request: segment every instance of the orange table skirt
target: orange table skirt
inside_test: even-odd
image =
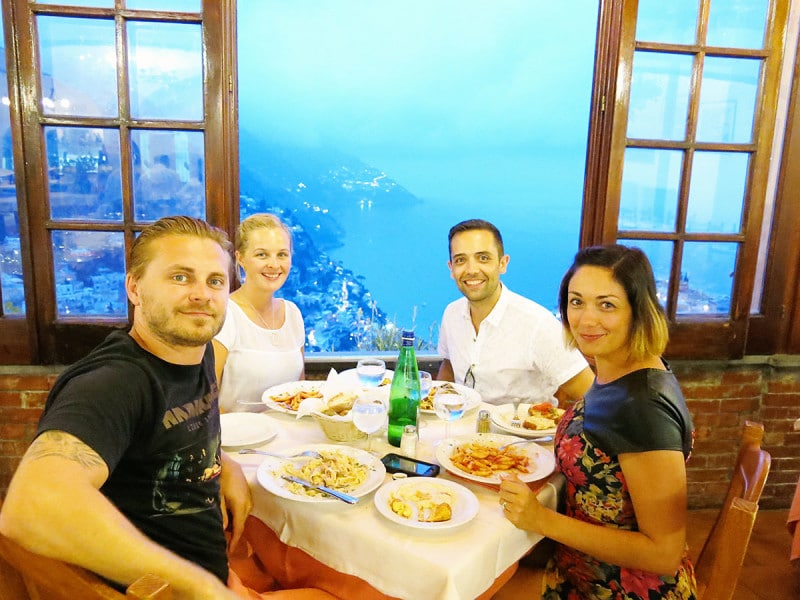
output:
[[[383,594],[361,578],[339,572],[320,562],[302,550],[284,544],[266,524],[252,516],[246,522],[244,537],[245,541],[230,558],[231,569],[247,587],[270,597],[294,594],[303,588],[303,598],[327,598],[375,600],[389,600],[393,597]],[[488,600],[513,576],[519,564],[515,563],[503,572],[485,592],[479,596],[478,600]]]

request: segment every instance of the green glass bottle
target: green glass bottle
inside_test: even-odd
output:
[[[388,440],[391,445],[399,447],[404,429],[406,425],[417,425],[419,412],[420,392],[420,385],[418,367],[414,347],[414,335],[413,331],[403,330],[402,335],[402,343],[390,390]]]

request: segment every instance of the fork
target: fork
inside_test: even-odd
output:
[[[522,398],[513,398],[512,403],[514,407],[514,413],[513,417],[511,421],[511,426],[515,428],[520,428],[522,425],[522,421],[518,413],[519,408],[519,404],[521,403]]]
[[[286,456],[257,449],[245,448],[238,451],[239,454],[257,454],[269,456],[282,459],[290,459],[304,457],[323,458],[317,451],[309,450]]]
[[[499,451],[502,451],[508,447],[513,445],[520,444],[535,443],[535,440],[530,439],[532,440],[519,440],[507,443],[499,447],[498,448]]]

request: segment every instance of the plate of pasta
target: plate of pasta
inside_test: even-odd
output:
[[[445,439],[437,446],[436,457],[439,463],[451,474],[482,483],[500,485],[501,476],[516,473],[520,480],[527,482],[537,481],[551,474],[555,468],[555,459],[552,450],[544,449],[533,441],[524,440],[518,437],[491,433],[483,433]],[[512,445],[500,450],[501,447],[512,442],[526,442]]]
[[[304,400],[308,398],[323,398],[322,387],[325,381],[317,381],[303,380],[301,381],[289,382],[271,387],[264,391],[262,395],[262,400],[265,405],[271,409],[279,412],[296,415],[300,404]]]
[[[266,456],[257,469],[256,478],[260,485],[277,496],[303,502],[335,503],[342,504],[339,500],[330,497],[323,493],[283,479],[282,475],[291,475],[311,482],[318,485],[323,485],[359,498],[368,494],[376,489],[384,482],[386,470],[379,458],[361,449],[330,444],[310,444],[287,449],[281,453],[291,455],[311,450],[319,453],[320,457],[301,457],[289,459]]]
[[[473,389],[460,384],[444,381],[436,380],[432,382],[431,387],[427,395],[420,400],[420,413],[436,415],[433,405],[433,401],[436,394],[452,394],[460,396],[464,399],[465,404],[464,413],[468,412],[474,409],[480,405],[482,401],[480,394]]]

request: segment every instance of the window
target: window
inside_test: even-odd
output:
[[[655,0],[627,4],[622,26],[633,31],[623,34],[621,65],[629,66],[629,87],[621,92],[614,117],[616,124],[609,178],[609,203],[604,240],[638,245],[650,256],[661,297],[671,320],[678,323],[671,350],[693,348],[694,354],[741,355],[744,351],[746,321],[750,309],[759,235],[747,234],[761,230],[767,169],[772,149],[779,76],[786,22],[779,2],[773,4],[771,21],[769,0],[746,0],[724,3],[705,0],[675,3],[667,7]],[[696,347],[699,319],[710,335],[701,349]]]
[[[424,351],[435,351],[439,320],[446,305],[460,295],[447,271],[447,233],[460,219],[485,218],[499,227],[512,262],[503,282],[515,291],[555,310],[558,284],[578,247],[598,3],[587,2],[579,12],[562,3],[500,3],[490,11],[484,1],[445,0],[434,2],[376,3],[363,0],[328,0],[309,4],[266,0],[238,0],[237,18],[241,217],[260,211],[278,212],[295,227],[296,247],[293,274],[282,292],[300,306],[308,332],[308,351],[375,350],[401,328],[413,327]],[[554,59],[553,52],[568,35],[572,41]]]
[[[377,8],[373,2],[322,2],[300,9],[293,3],[238,1],[238,12],[264,10],[258,71],[250,70],[246,27],[236,38],[237,6],[235,0],[80,0],[49,2],[2,0],[9,102],[0,108],[6,143],[0,159],[0,295],[0,363],[69,363],[85,353],[113,327],[126,327],[129,317],[121,284],[126,249],[143,225],[167,213],[189,212],[232,231],[241,216],[259,210],[279,210],[323,259],[313,264],[321,277],[332,279],[313,296],[301,285],[289,290],[310,303],[331,297],[339,308],[361,291],[363,322],[415,324],[420,334],[436,324],[447,299],[459,296],[446,271],[446,230],[460,219],[483,215],[501,226],[512,261],[506,283],[551,308],[558,282],[577,245],[617,241],[643,245],[653,260],[674,329],[670,356],[734,357],[746,352],[800,352],[797,280],[800,250],[785,228],[800,216],[790,195],[793,173],[800,172],[800,111],[786,108],[797,103],[796,59],[785,50],[796,47],[800,0],[683,1],[599,0],[580,15],[559,16],[560,7],[536,2],[535,17],[509,13],[532,3],[443,2],[418,4],[427,14],[444,9],[447,18],[426,19],[426,38],[416,40],[408,27],[388,26],[381,33],[400,37],[393,46],[430,59],[410,64],[427,69],[429,93],[405,102],[423,114],[403,125],[406,137],[427,142],[400,153],[396,136],[388,151],[369,140],[397,115],[389,101],[411,89],[400,76],[406,56],[394,54],[397,87],[353,85],[355,78],[384,83],[389,77],[359,55],[381,55],[377,44],[349,24]],[[310,150],[313,137],[332,135],[319,115],[347,130],[351,144],[340,146],[362,170],[337,183],[364,185],[355,204],[343,209],[319,180],[332,156]],[[317,350],[363,348],[349,316],[328,329],[312,318]],[[534,27],[552,28],[564,23],[571,32],[549,47],[528,53]],[[386,214],[375,204],[389,179],[412,210]],[[560,64],[576,57],[575,79],[588,86],[561,98]],[[469,47],[484,44],[466,63],[472,68],[464,76],[444,62],[456,46]],[[580,159],[562,169],[530,152],[545,143]],[[289,139],[304,141],[301,155],[264,154],[254,129],[277,148]],[[411,271],[397,271],[402,247],[391,234],[396,227],[414,245]],[[320,14],[328,30],[306,41],[296,19],[298,9],[311,25]],[[337,245],[336,235],[366,237],[377,232],[367,252]],[[518,136],[521,160],[495,134],[503,126]],[[286,54],[326,67],[320,71],[292,70]],[[504,40],[519,47],[514,62],[501,59]],[[348,63],[342,38],[363,44]],[[283,84],[306,77],[313,84],[311,93]],[[432,301],[422,306],[419,289],[430,281]],[[461,133],[457,152],[445,144],[454,141],[440,131]],[[412,287],[413,294],[396,302],[394,289]],[[510,107],[530,103],[530,121]],[[390,24],[414,14],[407,3]],[[335,322],[336,311],[325,306],[317,314]],[[558,227],[557,241],[542,244],[543,236]],[[382,218],[395,226],[379,229],[369,221]],[[472,214],[486,197],[490,213]],[[459,92],[459,100],[445,102],[447,88]],[[499,67],[481,72],[488,60],[501,60]],[[501,194],[486,181],[509,184]],[[532,118],[545,113],[549,130]],[[466,28],[478,19],[483,28],[477,33]],[[489,159],[473,151],[489,148]]]
[[[22,128],[17,132],[24,146],[32,263],[37,267],[23,273],[36,292],[37,301],[31,354],[40,353],[51,361],[72,360],[74,347],[85,353],[110,327],[125,327],[129,316],[124,284],[126,250],[140,228],[166,214],[220,215],[225,210],[206,211],[206,154],[217,152],[222,140],[207,133],[219,127],[219,113],[208,119],[210,108],[219,105],[219,73],[205,71],[204,36],[210,38],[214,30],[202,21],[201,0],[172,2],[127,2],[129,10],[116,10],[111,0],[103,2],[72,2],[81,8],[65,8],[63,4],[17,2],[17,8],[31,26],[20,28],[20,87],[31,92],[19,97]],[[3,280],[3,289],[10,297],[18,295],[14,283]],[[207,44],[210,50],[222,54],[215,44]]]

